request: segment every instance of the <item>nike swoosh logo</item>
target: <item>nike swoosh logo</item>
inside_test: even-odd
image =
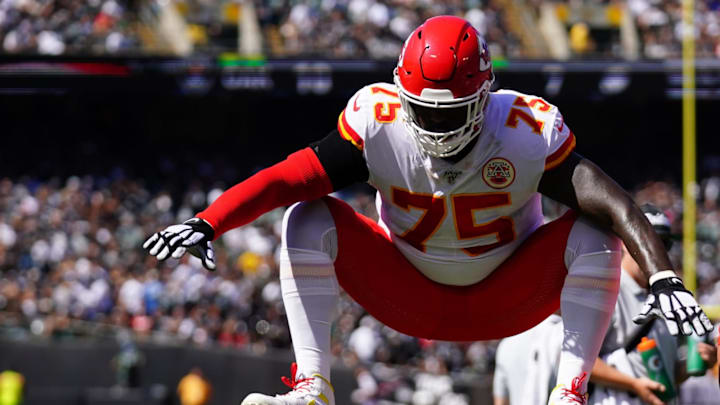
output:
[[[356,96],[353,105],[353,111],[355,111],[356,112],[360,110],[360,108],[357,104],[357,99],[358,101],[359,96]]]

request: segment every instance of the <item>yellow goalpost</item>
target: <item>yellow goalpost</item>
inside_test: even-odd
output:
[[[697,288],[696,265],[697,261],[696,242],[696,196],[697,190],[696,167],[696,134],[695,77],[694,0],[682,0],[684,28],[682,46],[682,64],[683,86],[682,106],[683,116],[683,180],[682,184],[684,205],[683,226],[683,276],[686,287],[695,294]],[[720,305],[703,307],[709,317],[716,319],[720,318]]]
[[[682,64],[683,86],[682,100],[683,122],[683,180],[682,184],[684,205],[683,222],[683,269],[686,288],[694,292],[696,288],[696,251],[695,247],[696,239],[696,148],[695,101],[694,26],[694,0],[683,0],[683,17],[684,27],[682,47]]]

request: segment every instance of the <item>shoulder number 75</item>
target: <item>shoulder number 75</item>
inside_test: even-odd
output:
[[[529,113],[522,109],[513,107],[510,110],[504,126],[516,128],[521,120],[530,127],[534,133],[541,135],[545,123],[541,120],[537,120]],[[546,102],[540,98],[517,97],[513,103],[513,106],[530,109],[534,109],[543,112],[548,112],[552,107]]]
[[[464,240],[487,236],[495,235],[497,240],[495,243],[467,248],[463,248],[464,252],[471,256],[477,256],[511,242],[515,239],[514,221],[509,217],[503,216],[485,223],[475,224],[474,211],[478,210],[494,208],[511,204],[510,193],[504,192],[491,192],[474,194],[459,194],[450,196],[456,233],[459,240]],[[425,252],[425,243],[439,228],[447,213],[446,198],[423,193],[413,193],[407,190],[398,188],[392,188],[392,202],[403,210],[409,211],[411,207],[425,211],[414,226],[400,237],[418,250]]]

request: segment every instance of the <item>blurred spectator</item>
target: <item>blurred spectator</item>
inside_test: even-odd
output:
[[[696,295],[701,305],[716,305],[720,300],[720,273],[718,269],[720,265],[720,210],[717,209],[718,195],[712,190],[718,178],[711,177],[701,181],[702,187],[700,191],[697,212],[697,290]],[[682,219],[683,203],[681,189],[672,183],[655,181],[640,186],[636,191],[636,200],[639,204],[650,203],[660,208],[669,217],[673,234],[678,238],[682,233]],[[677,269],[681,269],[682,257],[682,244],[675,243],[669,253],[672,261]]]
[[[127,332],[123,332],[119,336],[118,340],[120,344],[120,351],[112,360],[112,364],[116,372],[116,383],[118,387],[127,388],[136,388],[140,386],[140,369],[144,363],[144,356],[138,349]]]
[[[364,367],[360,366],[355,369],[355,374],[356,382],[358,387],[351,394],[351,399],[353,403],[359,404],[363,404],[370,401],[378,392],[378,384],[370,371]]]
[[[578,55],[582,55],[586,53],[591,50],[592,46],[592,40],[589,35],[589,28],[586,24],[582,22],[574,23],[570,30],[570,46],[574,53]]]
[[[355,353],[361,361],[370,362],[374,359],[376,351],[381,342],[378,330],[381,325],[369,315],[365,315],[360,321],[360,325],[350,334],[348,345]]]
[[[133,24],[136,18],[132,12],[136,1],[126,0],[92,0],[88,1],[72,0],[0,0],[0,38],[2,42],[2,51],[8,53],[34,53],[50,55],[69,54],[111,54],[124,52],[140,46]]]
[[[710,405],[716,403],[720,397],[720,382],[718,375],[718,368],[720,365],[720,359],[716,358],[715,364],[710,366],[710,369],[702,376],[689,378],[680,388],[680,396],[683,405]],[[715,343],[716,354],[720,349],[720,334],[719,323],[711,335],[709,342],[710,344]]]
[[[201,369],[195,367],[186,375],[181,379],[178,385],[177,390],[181,405],[204,405],[209,402],[212,394],[212,388],[210,384],[203,376]]]
[[[522,58],[532,54],[519,39],[524,35],[512,21],[524,18],[500,0],[445,0],[432,2],[423,0],[254,0],[253,5],[264,36],[267,54],[272,57],[296,57],[396,59],[404,41],[413,29],[428,17],[445,14],[464,17],[486,37],[491,53],[496,58]],[[169,2],[126,0],[0,0],[0,48],[2,52],[50,55],[76,54],[92,55],[152,53],[160,50],[162,41],[154,30],[170,8],[184,21],[178,26],[184,27],[197,53],[217,54],[238,49],[238,22],[243,6],[234,1],[173,0]],[[602,16],[581,15],[568,24],[570,44],[577,59],[597,53],[601,56],[621,56],[618,31],[625,12],[630,14],[640,45],[642,57],[652,59],[680,58],[684,30],[681,3],[668,0],[631,0],[625,5],[617,0],[573,2],[557,0],[559,16],[586,4]],[[695,1],[695,29],[692,34],[695,40],[697,58],[720,58],[720,7],[716,0]],[[606,22],[600,28],[612,27],[610,38],[601,37],[595,42],[589,26],[599,19]],[[536,15],[542,0],[515,3],[515,8],[525,8],[526,15]]]
[[[17,371],[15,367],[11,366],[0,373],[0,405],[18,405],[22,404],[25,390],[25,380],[22,374]]]
[[[623,245],[622,268],[618,298],[608,331],[604,338],[600,353],[600,358],[595,364],[590,381],[596,384],[592,402],[597,404],[624,403],[631,405],[670,403],[677,403],[673,397],[661,402],[661,392],[663,385],[651,379],[650,371],[643,363],[638,345],[643,337],[654,340],[659,357],[669,377],[663,388],[668,392],[678,393],[679,385],[689,377],[684,373],[685,361],[679,354],[681,340],[671,334],[664,322],[654,319],[642,325],[635,324],[632,319],[642,308],[649,294],[647,279],[639,265],[629,253],[627,247]],[[672,247],[669,219],[662,212],[652,205],[643,204],[641,208],[668,250]]]
[[[486,1],[474,0],[447,0],[436,2],[429,2],[417,0],[402,1],[392,0],[337,0],[319,2],[301,1],[290,2],[280,1],[260,1],[256,6],[261,23],[264,27],[271,54],[282,56],[314,55],[335,58],[359,58],[396,59],[407,36],[424,20],[434,15],[455,15],[466,18],[485,36],[494,57],[517,56],[520,52],[520,42],[506,25],[502,5],[495,0]]]
[[[630,0],[628,4],[628,8],[634,16],[643,47],[645,58],[658,59],[677,58],[681,57],[682,42],[685,29],[682,20],[682,3],[666,0]],[[693,35],[695,39],[696,57],[701,58],[715,58],[720,57],[720,8],[716,1],[705,0],[695,2],[695,31]]]
[[[522,333],[501,340],[497,348],[497,354],[495,360],[495,372],[493,376],[493,405],[516,405],[533,403],[542,404],[547,402],[550,393],[556,382],[556,371],[563,339],[563,328],[562,319],[558,314],[553,314],[538,325]]]

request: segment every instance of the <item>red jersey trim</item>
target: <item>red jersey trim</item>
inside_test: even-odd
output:
[[[576,140],[574,134],[570,131],[570,135],[556,151],[546,158],[545,166],[545,170],[549,170],[554,168],[562,163],[570,154],[575,148],[576,144]]]
[[[364,147],[364,143],[362,139],[355,130],[354,131],[347,121],[345,115],[345,110],[343,110],[339,116],[337,128],[342,138],[350,142],[358,149],[362,151]]]

